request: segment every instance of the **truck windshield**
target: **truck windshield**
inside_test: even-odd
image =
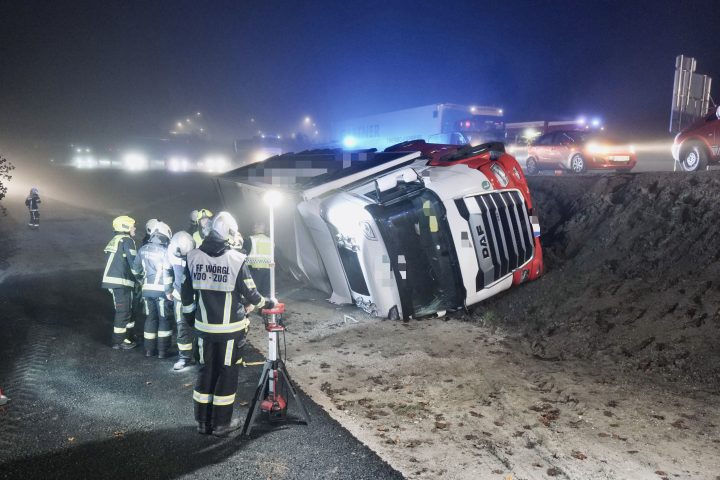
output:
[[[390,264],[398,284],[404,318],[428,316],[440,311],[454,310],[463,306],[464,293],[461,280],[456,253],[453,246],[443,204],[431,190],[422,189],[409,195],[396,200],[390,203],[370,205],[366,207],[375,219],[388,251]]]

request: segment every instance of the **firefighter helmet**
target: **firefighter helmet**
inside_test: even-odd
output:
[[[238,226],[236,221],[229,212],[220,212],[215,218],[212,223],[212,230],[216,232],[224,241],[233,241],[238,231]]]
[[[170,228],[166,223],[162,222],[157,222],[154,228],[152,233],[156,235],[161,235],[166,237],[165,242],[169,241],[172,236],[172,232]]]
[[[203,218],[209,218],[213,217],[213,212],[207,209],[200,209],[198,212],[198,221],[202,219]]]
[[[168,248],[169,252],[173,255],[179,257],[186,256],[191,249],[192,251],[195,247],[195,242],[190,234],[184,231],[180,231],[173,235]]]
[[[190,214],[190,220],[193,225],[198,224],[199,212],[198,210],[193,210]]]
[[[160,223],[158,219],[153,218],[153,219],[148,220],[146,223],[146,232],[149,236],[150,235],[154,232],[157,227],[158,224]]]
[[[30,190],[30,194],[33,195],[38,195],[39,193],[39,191],[37,187],[32,187]]]
[[[124,215],[115,218],[112,223],[113,229],[118,232],[130,232],[132,228],[133,228],[135,224],[135,220],[128,216]]]

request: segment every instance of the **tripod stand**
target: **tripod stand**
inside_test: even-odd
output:
[[[243,427],[242,434],[250,435],[259,411],[267,415],[269,421],[274,423],[284,421],[286,417],[288,402],[282,392],[284,385],[290,391],[295,402],[300,408],[305,424],[309,424],[310,420],[307,412],[295,389],[282,359],[279,355],[279,333],[284,332],[285,328],[282,321],[282,315],[285,310],[283,303],[278,303],[274,308],[262,310],[266,330],[268,334],[268,355]]]

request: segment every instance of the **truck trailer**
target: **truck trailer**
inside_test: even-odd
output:
[[[504,133],[503,112],[501,108],[485,106],[473,106],[446,103],[427,105],[342,121],[336,126],[333,137],[346,148],[359,149],[372,148],[383,149],[392,145],[415,139],[422,139],[430,143],[459,145],[470,144],[475,145],[492,141],[502,141]]]

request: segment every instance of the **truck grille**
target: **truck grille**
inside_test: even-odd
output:
[[[478,291],[511,273],[532,258],[534,254],[534,237],[526,205],[520,192],[516,190],[497,191],[466,198],[460,201],[467,208],[464,212],[458,203],[461,215],[469,221],[471,228],[480,270],[476,280],[476,286]]]

